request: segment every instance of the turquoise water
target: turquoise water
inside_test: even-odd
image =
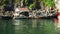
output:
[[[0,34],[58,34],[55,30],[55,28],[54,21],[49,19],[22,19],[18,20],[0,20]]]

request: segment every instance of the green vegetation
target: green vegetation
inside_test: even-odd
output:
[[[4,4],[5,0],[0,0],[0,6]]]
[[[15,7],[17,4],[20,4],[20,2],[22,1],[23,3],[26,4],[26,6],[28,6],[29,8],[36,7],[36,4],[38,4],[38,1],[40,4],[43,4],[43,8],[45,6],[45,7],[48,6],[48,7],[55,6],[54,0],[34,0],[32,1],[32,0],[0,0],[0,6],[2,6],[7,3],[13,1]],[[41,6],[42,6],[42,5]]]
[[[53,0],[44,0],[45,5],[49,7],[56,5],[55,4]]]

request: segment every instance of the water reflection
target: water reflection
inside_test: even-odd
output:
[[[58,33],[56,34],[60,34],[60,20],[56,18],[54,19],[55,27],[55,31]]]
[[[0,20],[0,34],[14,34],[13,31],[14,33],[14,28],[12,27],[14,27],[11,20]]]
[[[19,20],[0,20],[0,34],[58,34],[55,32],[55,28],[53,20],[47,19],[23,19]]]

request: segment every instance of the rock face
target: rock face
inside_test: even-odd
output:
[[[59,11],[57,12],[60,13],[60,4],[60,0],[55,0],[55,5]],[[60,30],[60,14],[58,16],[58,23],[57,28],[59,28]]]
[[[60,0],[56,0],[58,1],[54,1],[57,3],[55,4],[57,8],[59,11],[57,12],[60,12]]]

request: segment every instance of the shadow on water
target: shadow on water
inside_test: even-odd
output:
[[[54,23],[53,20],[47,19],[23,19],[19,20],[0,20],[0,34],[56,34],[55,31]]]
[[[12,23],[14,22],[11,20],[0,20],[0,34],[14,34],[14,28],[12,27],[14,27]]]

